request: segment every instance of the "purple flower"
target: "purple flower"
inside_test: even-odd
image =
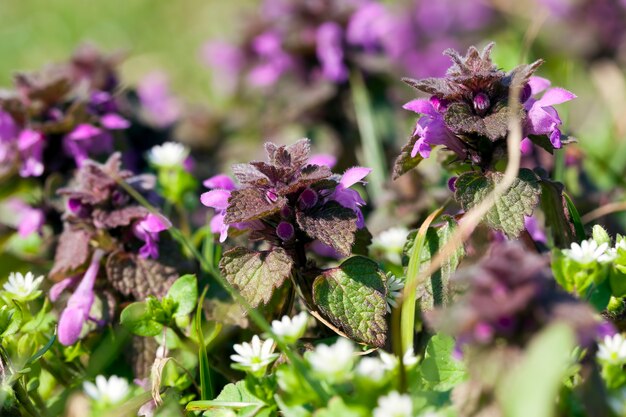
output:
[[[337,161],[337,159],[335,156],[327,154],[315,154],[310,157],[308,162],[311,164],[321,166],[326,166],[330,168],[334,167]]]
[[[10,114],[0,109],[0,143],[5,142],[9,142],[17,138],[18,132],[19,130],[17,125]]]
[[[18,199],[13,199],[7,202],[7,206],[13,210],[17,215],[17,219],[18,225],[17,229],[20,236],[24,238],[35,232],[39,232],[44,224],[45,218],[43,210],[34,208]]]
[[[432,147],[438,145],[443,145],[452,150],[460,156],[464,156],[465,152],[463,144],[458,138],[446,125],[442,115],[439,111],[444,105],[440,100],[434,98],[430,100],[422,99],[413,100],[402,107],[406,109],[423,115],[417,121],[413,135],[418,137],[411,152],[411,157],[415,157],[419,153],[422,158],[429,158]]]
[[[226,42],[220,41],[211,41],[204,44],[201,51],[201,57],[204,63],[212,69],[215,75],[212,83],[219,89],[229,92],[235,89],[241,72],[244,66],[244,56],[241,50],[236,46]]]
[[[18,149],[22,158],[22,164],[20,170],[20,176],[25,177],[36,177],[41,176],[44,170],[43,160],[43,152],[44,138],[41,133],[30,129],[25,129],[18,135]]]
[[[169,87],[169,82],[167,76],[162,72],[156,71],[147,75],[139,84],[137,89],[137,93],[150,121],[155,125],[162,128],[172,125],[180,116],[182,109],[179,100],[171,94]]]
[[[365,202],[357,191],[349,188],[353,185],[361,181],[371,172],[371,168],[359,167],[354,167],[345,171],[333,193],[329,197],[329,199],[337,202],[344,207],[352,209],[357,216],[357,227],[360,228],[364,227],[364,219],[360,207],[365,206]]]
[[[383,38],[387,35],[389,28],[390,16],[383,4],[376,2],[367,2],[361,7],[351,16],[347,26],[346,37],[348,43],[361,46],[367,51],[372,51],[380,47]]]
[[[330,81],[338,82],[342,82],[346,80],[348,76],[348,70],[343,61],[344,57],[342,42],[343,35],[343,31],[340,25],[334,22],[326,22],[318,27],[316,35],[316,50],[318,59],[321,63],[323,76]]]
[[[62,281],[58,282],[51,287],[49,293],[49,297],[52,302],[55,302],[66,289],[75,286],[80,279],[80,276],[74,276],[62,280]]]
[[[537,220],[534,216],[525,216],[525,227],[528,232],[533,240],[540,243],[547,244],[547,238],[544,230],[542,229]]]
[[[549,89],[550,81],[541,77],[533,76],[530,79],[528,84],[531,90],[531,97],[524,103],[524,107],[528,114],[525,125],[525,135],[547,135],[555,149],[561,148],[561,132],[559,128],[562,123],[557,112],[553,106],[559,104],[575,99],[576,95],[564,89],[556,87]],[[543,91],[545,91],[539,99],[532,97]]]
[[[81,167],[84,162],[89,158],[89,152],[99,153],[112,151],[112,138],[109,133],[93,125],[84,123],[78,125],[69,133],[63,138],[63,146],[66,153],[74,158],[77,166]]]
[[[112,130],[119,130],[126,129],[130,126],[130,122],[126,119],[116,113],[108,113],[103,115],[100,119],[100,124],[107,129]]]
[[[292,67],[292,59],[284,50],[282,46],[282,41],[279,35],[271,30],[256,37],[253,42],[252,48],[259,58],[261,62],[253,68],[248,75],[248,81],[253,85],[259,87],[267,87],[276,83],[283,74],[285,72]]]
[[[220,242],[224,242],[227,238],[229,225],[224,222],[229,198],[232,190],[236,188],[234,181],[228,175],[220,174],[203,181],[203,185],[211,190],[201,195],[201,203],[206,206],[215,209],[215,213],[210,223],[211,233],[220,233]]]
[[[158,249],[159,233],[170,228],[172,224],[164,217],[150,213],[142,220],[136,223],[133,228],[133,231],[136,237],[144,241],[146,243],[140,248],[139,255],[140,257],[145,259],[151,257],[156,260],[159,255]]]
[[[61,314],[58,324],[58,338],[60,343],[67,346],[74,344],[79,338],[85,323],[89,318],[89,314],[94,301],[94,293],[93,289],[100,266],[100,262],[105,252],[98,248],[94,253],[89,267],[79,285],[69,299],[66,307]]]

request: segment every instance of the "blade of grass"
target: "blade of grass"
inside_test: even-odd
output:
[[[232,298],[244,308],[250,317],[260,329],[271,337],[293,365],[304,380],[313,390],[322,402],[325,403],[330,400],[330,396],[324,389],[319,381],[312,377],[301,356],[294,352],[290,346],[282,341],[273,331],[270,325],[260,312],[253,308],[241,294],[223,277],[213,264],[203,257],[195,246],[176,227],[172,227],[167,230],[174,239],[178,241],[193,254],[204,270],[212,276],[229,294]],[[152,205],[136,190],[122,179],[118,177],[114,179],[124,190],[149,211],[156,215],[160,214],[156,208]]]
[[[380,202],[383,192],[383,188],[387,179],[386,176],[387,171],[384,154],[381,144],[377,139],[376,129],[374,123],[374,116],[372,113],[371,101],[367,91],[361,73],[354,71],[350,77],[350,83],[355,112],[363,149],[363,155],[365,160],[365,164],[372,169],[367,186],[369,193],[375,202]]]
[[[202,327],[202,308],[205,296],[208,289],[206,285],[198,301],[196,312],[196,321],[195,323],[198,340],[198,357],[200,380],[200,388],[201,400],[208,400],[214,398],[214,391],[211,376],[211,372]]]
[[[401,311],[401,351],[398,352],[401,358],[405,350],[413,347],[414,341],[415,324],[416,290],[420,283],[417,281],[421,262],[420,261],[425,241],[427,231],[434,219],[440,215],[443,210],[442,206],[428,216],[419,229],[415,237],[407,269],[407,274],[405,286],[403,293],[404,302]]]
[[[578,240],[580,241],[585,240],[586,236],[584,228],[584,224],[581,218],[579,213],[569,195],[564,192],[563,195],[565,199],[568,211],[574,224],[575,229]]]

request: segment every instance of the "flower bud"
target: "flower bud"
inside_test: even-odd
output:
[[[482,115],[486,113],[490,106],[491,105],[489,97],[488,97],[485,93],[481,92],[474,96],[473,103],[474,108],[479,115]]]
[[[532,94],[532,90],[529,84],[527,83],[526,83],[521,90],[520,95],[520,99],[521,103],[525,103],[531,96]]]
[[[298,199],[298,204],[301,209],[307,209],[312,207],[317,204],[319,198],[317,192],[316,192],[310,188],[306,188],[300,195]]]
[[[448,105],[448,101],[444,99],[440,98],[436,96],[431,96],[429,100],[430,104],[433,106],[436,111],[440,112],[440,113],[445,111]]]
[[[294,237],[295,233],[295,230],[292,224],[287,222],[281,221],[283,222],[280,222],[276,229],[276,233],[279,238],[284,241],[286,241],[290,240]]]
[[[278,199],[278,194],[277,194],[275,189],[273,187],[266,192],[266,197],[268,201],[273,203],[277,201]]]

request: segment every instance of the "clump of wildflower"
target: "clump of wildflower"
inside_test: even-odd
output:
[[[120,403],[128,397],[130,393],[130,386],[127,380],[123,378],[114,375],[108,378],[102,375],[98,375],[95,379],[95,384],[89,381],[84,382],[83,385],[84,392],[93,400],[104,405],[115,405]]]
[[[377,407],[373,411],[373,417],[411,417],[414,415],[413,410],[413,404],[411,398],[406,394],[399,394],[396,390],[387,395],[379,398]]]
[[[258,376],[262,375],[270,364],[277,359],[279,355],[274,352],[274,341],[270,339],[263,341],[255,334],[250,343],[244,342],[241,344],[235,344],[233,348],[237,354],[231,355],[231,359],[236,362],[233,367],[253,374]]]
[[[271,324],[273,332],[287,343],[294,343],[303,336],[306,331],[309,316],[306,312],[302,312],[292,318],[286,315],[280,320],[273,320]]]
[[[211,223],[212,229],[220,231],[220,240],[225,239],[229,226],[251,230],[253,239],[262,239],[287,250],[293,250],[294,245],[305,245],[317,240],[345,256],[350,254],[357,229],[365,226],[361,209],[365,202],[358,193],[350,187],[360,182],[371,170],[367,168],[357,167],[349,169],[340,177],[334,176],[328,166],[309,163],[310,144],[307,138],[289,146],[278,146],[271,143],[266,143],[267,162],[254,162],[233,166],[233,171],[240,184],[237,188],[231,180],[224,176],[213,177],[204,183],[212,190],[201,195],[201,203],[216,210],[216,215]]]
[[[18,272],[14,272],[10,273],[8,280],[3,286],[4,291],[6,291],[8,297],[23,301],[28,301],[37,298],[42,292],[38,289],[44,278],[43,276],[37,277],[30,271],[25,274]]]
[[[339,338],[334,344],[330,346],[322,344],[316,346],[315,350],[307,353],[306,358],[312,369],[316,372],[334,380],[341,380],[348,376],[352,369],[355,358],[354,356],[355,352],[353,343],[347,339]]]
[[[380,233],[373,238],[370,247],[370,253],[374,256],[380,256],[385,260],[393,264],[398,265],[402,265],[402,256],[403,250],[409,231],[406,227],[394,227]]]
[[[454,279],[463,279],[470,284],[469,291],[451,307],[436,310],[427,316],[430,323],[455,337],[459,344],[469,344],[479,346],[489,346],[497,340],[507,341],[510,345],[523,346],[531,339],[534,334],[551,323],[562,322],[569,325],[577,333],[579,341],[582,345],[589,345],[595,338],[600,325],[590,307],[557,288],[550,272],[547,258],[528,252],[518,243],[509,242],[495,245],[489,254],[472,269],[458,271]]]
[[[599,345],[597,356],[599,360],[608,364],[619,365],[626,363],[626,340],[622,334],[617,333],[611,336],[607,335]]]
[[[518,115],[524,127],[524,134],[532,140],[539,136],[547,136],[554,148],[560,148],[562,144],[560,127],[561,121],[553,106],[575,98],[574,94],[559,88],[546,89],[549,85],[546,79],[531,77],[543,61],[539,60],[529,65],[523,64],[508,72],[501,71],[491,60],[491,50],[495,44],[491,43],[481,52],[471,46],[464,57],[450,48],[444,52],[454,62],[443,78],[429,78],[418,80],[404,79],[409,85],[431,96],[427,99],[418,99],[406,104],[405,108],[421,115],[417,123],[411,139],[396,162],[395,176],[401,175],[416,165],[420,158],[428,158],[433,147],[441,145],[453,151],[458,159],[491,169],[499,159],[498,155],[505,155],[506,138],[511,110],[509,106],[509,93],[512,86],[519,86],[520,91]],[[543,96],[538,99],[533,96],[545,90]]]

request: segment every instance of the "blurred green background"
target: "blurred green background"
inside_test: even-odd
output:
[[[128,57],[122,68],[122,79],[128,83],[134,83],[151,70],[164,70],[171,76],[173,89],[191,101],[204,101],[210,91],[210,74],[199,58],[199,49],[205,40],[215,37],[231,37],[236,31],[234,25],[236,12],[253,3],[249,0],[180,0],[174,1],[152,0],[0,0],[0,87],[9,86],[15,70],[35,70],[47,63],[66,59],[80,42],[92,42],[107,51],[122,49],[128,51]]]

